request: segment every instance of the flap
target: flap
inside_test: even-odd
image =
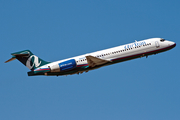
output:
[[[89,67],[93,67],[101,65],[112,61],[105,60],[92,56],[88,55],[90,56],[86,56],[86,57]]]

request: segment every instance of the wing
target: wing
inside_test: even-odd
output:
[[[90,56],[86,56],[86,57],[89,67],[93,67],[101,65],[112,61],[105,60],[92,56],[88,55]]]

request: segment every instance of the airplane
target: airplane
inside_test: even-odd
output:
[[[29,50],[25,50],[18,52],[12,53],[12,58],[6,61],[5,63],[9,62],[13,60],[17,59],[32,71],[28,71],[28,76],[44,75],[49,76],[55,76],[79,74],[85,72],[109,65],[110,65],[121,62],[138,58],[145,57],[147,58],[150,54],[151,55],[159,53],[164,52],[173,48],[176,46],[176,43],[171,41],[166,40],[162,38],[151,38],[149,39],[144,40],[140,41],[136,41],[135,39],[135,42],[108,49],[103,50],[74,57],[57,61],[53,62],[51,62],[45,61],[35,55]]]

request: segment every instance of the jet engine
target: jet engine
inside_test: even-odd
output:
[[[72,60],[68,60],[52,66],[50,66],[51,72],[61,72],[70,70],[75,68],[77,64],[76,63],[75,59],[70,59]]]

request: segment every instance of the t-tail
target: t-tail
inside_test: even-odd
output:
[[[9,62],[13,60],[17,59],[32,71],[33,71],[37,68],[46,64],[51,63],[46,61],[45,61],[35,55],[29,50],[22,50],[24,51],[16,52],[11,54],[12,56],[13,57],[5,62],[5,63]]]

